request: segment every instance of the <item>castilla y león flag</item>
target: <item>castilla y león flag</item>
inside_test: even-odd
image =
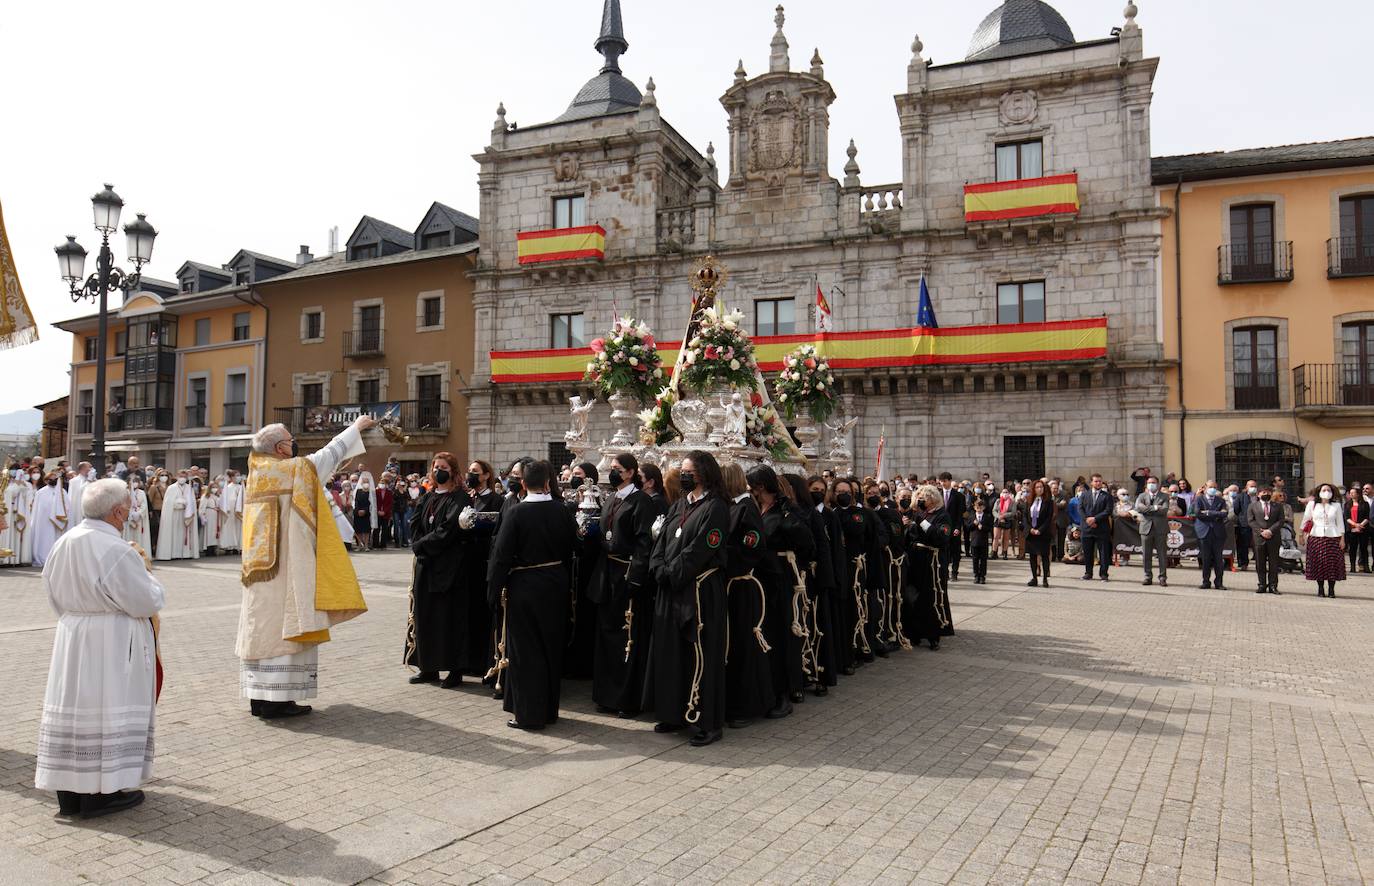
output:
[[[14,348],[35,341],[38,337],[38,330],[24,296],[4,225],[3,210],[0,208],[0,349]]]

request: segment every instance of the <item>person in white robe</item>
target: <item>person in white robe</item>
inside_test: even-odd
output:
[[[200,524],[201,537],[200,550],[204,552],[218,553],[221,529],[221,518],[219,493],[216,481],[209,481],[204,487],[198,505],[198,513]]]
[[[10,550],[13,556],[0,558],[0,565],[16,566],[29,564],[32,560],[33,537],[32,525],[35,494],[28,474],[24,469],[16,468],[11,471],[11,479],[5,490],[3,502],[7,513],[6,518],[7,526],[0,534],[0,550]]]
[[[241,549],[242,541],[243,486],[236,472],[231,471],[228,475],[227,482],[220,496],[221,527],[220,552],[238,553]]]
[[[282,424],[267,425],[254,436],[245,499],[242,567],[243,597],[235,652],[241,661],[240,686],[254,716],[270,719],[310,713],[310,706],[297,703],[318,695],[318,646],[330,639],[329,628],[366,612],[361,589],[336,524],[327,517],[334,499],[323,486],[343,459],[364,453],[361,433],[377,423],[364,414],[320,451],[300,458],[291,432]]]
[[[83,521],[82,504],[82,492],[86,484],[95,479],[92,466],[87,462],[81,462],[75,470],[73,475],[68,484],[67,495],[70,512],[69,527],[74,528]]]
[[[142,482],[135,478],[129,480],[131,504],[130,515],[124,526],[123,536],[125,540],[137,544],[144,553],[149,555],[152,550],[150,522],[147,494],[142,488]]]
[[[151,564],[121,537],[132,506],[125,482],[107,479],[86,484],[83,491],[84,522],[59,538],[43,570],[43,585],[58,619],[37,746],[36,789],[57,791],[60,814],[91,818],[139,805],[144,796],[137,788],[152,776],[157,675],[155,617],[165,604],[165,590],[151,573]]]
[[[156,560],[193,559],[200,557],[199,536],[199,519],[193,487],[188,481],[187,472],[180,471],[176,483],[168,487],[164,494],[156,556]]]
[[[35,497],[34,516],[31,528],[33,535],[32,565],[42,567],[58,538],[67,530],[69,519],[68,496],[61,483],[61,474],[55,471],[48,474]]]

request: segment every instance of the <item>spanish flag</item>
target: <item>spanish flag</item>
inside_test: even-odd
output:
[[[2,209],[0,211],[0,349],[14,348],[38,340],[38,330],[24,296],[5,228]]]
[[[965,185],[966,222],[992,221],[1060,214],[1076,214],[1080,207],[1076,173],[1041,178]]]
[[[517,233],[517,249],[518,263],[522,265],[563,260],[586,258],[604,258],[605,230],[599,224],[579,227],[523,232]]]

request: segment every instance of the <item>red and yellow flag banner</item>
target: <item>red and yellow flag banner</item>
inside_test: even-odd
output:
[[[835,369],[1043,362],[1100,359],[1107,354],[1107,320],[1103,318],[971,327],[921,328],[787,335],[754,338],[755,356],[764,373],[780,371],[784,357],[804,342],[813,344]],[[581,380],[592,354],[589,348],[489,352],[491,381],[497,384],[565,382]],[[680,342],[658,342],[657,350],[666,367],[674,364]]]
[[[599,225],[586,226],[517,233],[517,249],[518,263],[522,265],[562,260],[585,258],[603,258],[605,247],[605,229]]]
[[[38,340],[38,330],[24,296],[4,225],[3,212],[0,210],[0,350],[16,347]]]
[[[965,185],[965,213],[967,222],[993,221],[1059,214],[1076,214],[1080,207],[1077,174],[1072,173],[1033,179]]]

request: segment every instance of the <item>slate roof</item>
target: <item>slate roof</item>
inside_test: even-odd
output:
[[[1192,181],[1283,172],[1364,165],[1374,165],[1374,136],[1350,139],[1238,150],[1158,157],[1152,158],[1152,178],[1155,184],[1170,184],[1178,181],[1180,176],[1186,181]]]
[[[966,59],[979,61],[1009,57],[1055,49],[1075,44],[1075,40],[1071,29],[1061,14],[1043,0],[1008,0],[986,16],[973,35]]]
[[[475,234],[479,233],[479,222],[477,218],[436,201],[434,205],[448,220],[453,226]]]
[[[408,249],[414,249],[414,233],[404,230],[395,225],[370,216],[364,216],[362,222],[371,221],[381,238],[385,241],[401,245]]]
[[[231,266],[240,256],[248,256],[260,262],[271,264],[288,269],[297,267],[297,263],[293,261],[278,258],[246,249],[241,249],[230,261]]]
[[[227,279],[232,279],[232,272],[222,267],[188,260],[178,269],[178,275],[187,267],[206,273]]]
[[[566,111],[552,122],[565,122],[621,113],[638,108],[642,100],[642,93],[633,83],[622,75],[619,65],[619,56],[628,50],[628,42],[624,39],[622,18],[619,0],[605,0],[601,25],[595,49],[604,56],[605,62],[599,73],[583,85]]]
[[[455,246],[418,251],[405,251],[372,259],[346,260],[346,253],[339,253],[313,261],[292,271],[274,277],[256,284],[255,288],[264,289],[279,283],[335,273],[349,272],[416,261],[426,261],[438,258],[477,252],[479,243],[473,241]]]

